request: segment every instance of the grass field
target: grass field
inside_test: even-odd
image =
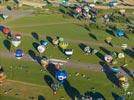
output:
[[[85,93],[89,91],[94,91],[91,89],[95,88],[95,91],[101,94],[108,100],[114,100],[113,94],[122,95],[123,93],[122,89],[117,87],[109,80],[107,75],[103,72],[99,71],[94,71],[87,69],[64,66],[63,67],[69,74],[67,81],[67,87],[62,86],[59,90],[55,96],[47,83],[46,76],[57,82],[57,80],[47,71],[41,71],[42,67],[39,64],[32,61],[21,60],[9,59],[6,57],[2,57],[4,58],[0,58],[0,63],[4,68],[4,70],[7,75],[7,82],[5,82],[5,86],[2,87],[2,91],[0,96],[0,100],[14,100],[28,99],[32,96],[37,100],[43,100],[38,98],[44,98],[47,100],[54,100],[52,99],[58,100],[62,95],[66,98],[63,100],[70,100],[68,99],[75,96],[73,95],[79,94],[83,95]],[[134,34],[128,34],[128,38],[122,37],[124,38],[118,38],[112,35],[108,34],[105,30],[106,26],[101,24],[100,25],[99,29],[93,27],[95,26],[89,26],[89,30],[86,29],[84,25],[89,23],[86,21],[79,21],[70,17],[64,18],[62,14],[53,14],[47,15],[43,14],[34,16],[19,18],[14,20],[10,19],[2,23],[7,26],[11,28],[12,32],[23,32],[22,43],[18,48],[24,49],[25,54],[28,54],[29,50],[32,50],[36,55],[40,55],[37,51],[33,46],[33,43],[40,43],[40,40],[44,39],[48,36],[52,37],[56,36],[60,36],[65,38],[65,40],[69,42],[69,47],[74,49],[74,54],[71,58],[71,61],[76,61],[80,60],[81,62],[95,64],[99,64],[101,59],[95,55],[85,55],[82,50],[79,46],[80,43],[83,43],[90,46],[90,47],[99,49],[102,55],[108,54],[110,51],[114,51],[123,52],[120,47],[122,43],[128,43],[129,47],[133,47],[134,38],[132,38]],[[46,56],[53,58],[66,59],[66,57],[58,48],[54,48],[51,42],[48,48],[45,53],[41,55]],[[8,52],[8,47],[3,44],[5,39],[4,35],[0,32],[0,52]],[[128,69],[134,69],[133,64],[134,64],[133,55],[129,55],[128,52],[126,55],[128,65],[129,63]],[[107,36],[111,36],[113,38],[112,43],[117,46],[113,47],[108,46],[104,41]],[[110,24],[116,24],[118,27],[123,28],[127,25],[124,21],[120,24],[119,22],[114,22]],[[130,87],[129,87],[128,91],[133,91],[134,87],[133,86],[133,82],[131,78],[129,78]],[[39,41],[32,36],[32,32],[36,32],[39,37]],[[9,90],[11,87],[13,90],[7,94],[4,93],[5,90]],[[90,34],[92,34],[97,37],[96,41]],[[134,100],[134,96],[126,99],[129,100]],[[11,46],[11,52],[14,52],[15,48]],[[117,66],[122,66],[123,61],[121,61]],[[81,74],[78,76],[74,76],[78,72]],[[82,75],[86,75],[86,77],[82,77]],[[134,18],[130,16],[131,20]],[[101,29],[101,25],[104,26]],[[16,93],[20,93],[17,96]],[[9,81],[14,80],[16,81]]]

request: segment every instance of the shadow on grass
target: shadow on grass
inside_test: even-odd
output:
[[[42,57],[38,56],[36,56],[35,52],[33,50],[29,50],[28,53],[32,59],[36,61],[41,65],[41,61]]]
[[[134,77],[131,71],[124,67],[120,67],[122,68],[125,73],[126,71],[127,76],[128,74],[133,80],[134,78]]]
[[[52,78],[48,75],[45,75],[44,78],[45,81],[50,88],[51,88],[51,84],[55,83],[54,82]]]
[[[78,45],[83,52],[85,50],[83,49],[87,46],[83,43],[81,43]]]
[[[101,93],[97,92],[87,91],[85,94],[85,96],[88,96],[93,98],[93,100],[99,100],[99,98],[103,98],[100,100],[107,100],[105,98]]]
[[[55,73],[57,70],[55,66],[55,64],[49,63],[48,67],[47,68],[47,69],[51,75],[53,75],[55,78]]]
[[[37,48],[40,44],[36,42],[33,42],[32,44],[34,48],[34,49],[38,51]]]
[[[3,41],[3,43],[7,50],[10,51],[11,47],[11,42],[10,41],[6,39],[6,40]]]
[[[96,56],[102,61],[104,61],[104,55],[102,53],[98,52],[97,51]]]
[[[122,51],[125,53],[129,56],[134,59],[134,50],[126,49]]]
[[[118,87],[120,87],[118,78],[116,76],[112,71],[110,67],[104,62],[100,62],[101,67],[102,66],[105,73],[107,77],[112,83]]]
[[[100,51],[101,49],[104,53],[109,54],[110,54],[110,51],[103,47],[100,47]]]
[[[31,35],[32,35],[34,39],[39,40],[39,36],[36,32],[32,32]]]
[[[46,100],[44,96],[40,95],[38,96],[38,100]]]
[[[63,84],[63,86],[66,92],[71,99],[72,100],[76,99],[74,98],[76,97],[80,97],[81,96],[79,91],[75,88],[71,86],[69,82],[66,80],[65,81]]]
[[[120,96],[116,94],[113,92],[112,91],[112,95],[114,99],[114,100],[118,100],[118,99]]]
[[[53,38],[49,36],[46,36],[46,38],[52,45],[53,43],[52,44]]]
[[[94,34],[90,33],[89,32],[89,36],[93,39],[97,41],[98,40],[96,36]]]

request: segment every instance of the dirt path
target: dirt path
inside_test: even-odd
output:
[[[100,71],[102,67],[100,66],[102,65],[96,64],[86,63],[78,61],[71,61],[69,60],[65,63],[63,64],[68,67],[82,68],[90,69],[96,71]],[[0,51],[0,57],[12,59],[16,59],[14,53],[10,52],[4,52]],[[27,54],[25,54],[22,59],[23,60],[28,61],[32,61],[36,62],[38,61],[33,59]]]

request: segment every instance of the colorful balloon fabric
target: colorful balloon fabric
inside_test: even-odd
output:
[[[61,84],[63,84],[65,79],[66,79],[68,75],[66,71],[62,70],[57,70],[55,73],[55,77],[59,80]]]
[[[43,45],[39,45],[37,48],[37,50],[40,52],[38,53],[43,53],[46,49]]]
[[[24,55],[22,50],[21,49],[17,49],[15,53],[15,55],[17,59],[21,59],[23,56]]]
[[[20,45],[21,41],[15,38],[16,39],[12,39],[11,42],[14,47],[18,47]]]

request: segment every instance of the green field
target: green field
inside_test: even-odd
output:
[[[73,67],[63,65],[63,69],[65,69],[69,74],[67,81],[67,87],[61,86],[56,95],[53,95],[53,93],[44,77],[51,77],[53,81],[57,82],[53,75],[48,71],[42,71],[42,67],[37,63],[32,61],[22,60],[16,60],[15,57],[13,59],[9,59],[6,55],[6,57],[1,56],[0,59],[0,65],[3,67],[9,81],[7,81],[6,85],[2,87],[2,90],[0,90],[0,100],[23,100],[28,99],[32,96],[37,100],[45,100],[40,98],[44,98],[47,100],[60,100],[60,97],[64,96],[64,100],[68,100],[76,95],[85,95],[83,94],[90,91],[94,92],[92,88],[95,88],[95,92],[102,94],[106,100],[114,100],[113,94],[122,95],[124,94],[123,90],[114,85],[108,78],[109,77],[105,73],[101,71],[93,70],[82,68],[75,66],[71,66]],[[22,44],[17,48],[21,48],[24,51],[25,55],[28,55],[30,49],[37,55],[35,56],[40,56],[37,50],[33,47],[33,43],[38,43],[39,45],[41,39],[46,39],[46,36],[54,37],[57,36],[64,37],[65,41],[69,42],[69,48],[74,49],[74,54],[70,60],[74,62],[79,60],[84,63],[95,64],[99,64],[101,59],[95,55],[85,55],[83,51],[79,46],[80,42],[81,43],[88,45],[92,48],[95,48],[102,51],[99,52],[103,55],[110,53],[108,52],[114,51],[123,52],[121,49],[121,44],[126,42],[131,49],[134,42],[133,34],[127,33],[128,38],[122,37],[118,38],[109,34],[105,31],[107,26],[102,24],[100,19],[98,17],[98,23],[99,28],[96,28],[96,26],[91,24],[88,26],[89,23],[85,20],[79,21],[70,17],[65,17],[61,14],[54,14],[56,13],[48,15],[44,14],[37,15],[33,15],[29,17],[24,17],[17,19],[10,19],[6,21],[2,22],[11,29],[13,33],[18,32],[23,32],[22,39]],[[66,60],[66,56],[60,51],[58,47],[54,48],[50,42],[47,50],[41,55],[46,56],[52,58],[62,59]],[[4,53],[9,52],[8,47],[3,43],[6,39],[2,32],[0,34],[0,52]],[[134,62],[133,51],[130,54],[125,54],[126,58],[126,62],[128,63],[128,69],[134,70],[134,65],[133,67]],[[122,21],[121,23],[117,22],[111,22],[110,25],[115,25],[120,28],[124,28],[128,25]],[[104,42],[105,38],[109,36],[113,38],[112,42],[115,47],[111,47]],[[133,84],[133,80],[129,77],[128,77],[130,85],[128,91],[133,91],[134,89]],[[32,36],[32,32],[36,32],[39,37],[39,41]],[[3,92],[11,88],[13,88],[13,90],[7,94]],[[14,52],[15,49],[12,45],[10,48],[10,52]],[[117,66],[121,66],[125,60],[121,60]],[[127,97],[126,95],[127,100],[133,100],[134,96],[132,97]],[[90,34],[96,35],[97,40],[94,39]],[[78,72],[81,74],[78,76],[74,76]],[[129,16],[130,19],[133,20],[133,16]],[[108,11],[98,11],[103,13]],[[89,29],[85,28],[85,25],[87,25]],[[16,80],[14,81],[10,83],[10,80]],[[82,77],[83,74],[87,77]],[[21,93],[17,96],[16,93]],[[128,10],[127,13],[131,13]]]

